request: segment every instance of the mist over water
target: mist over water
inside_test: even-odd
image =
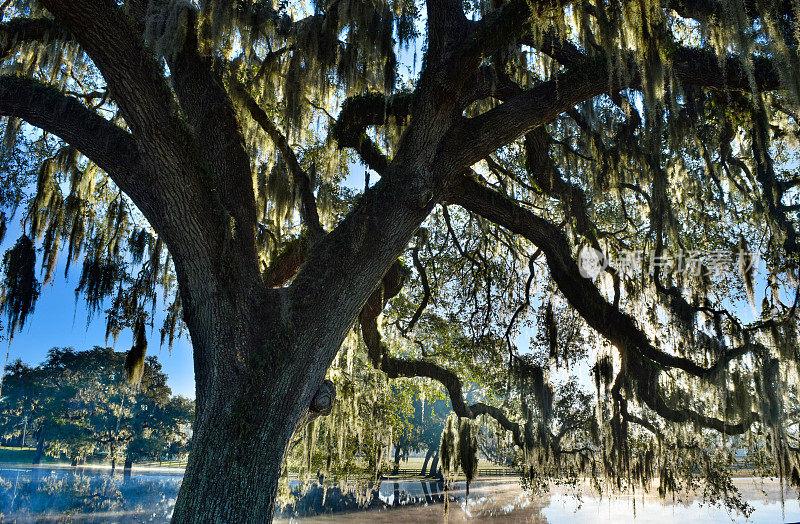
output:
[[[697,496],[674,501],[661,501],[651,493],[601,498],[590,495],[578,496],[557,488],[544,495],[531,495],[523,491],[514,478],[481,479],[472,484],[469,501],[465,501],[463,483],[455,483],[450,491],[449,520],[536,522],[553,524],[582,522],[601,523],[633,522],[642,523],[678,522],[682,524],[714,522],[800,522],[800,507],[795,490],[784,489],[782,506],[780,484],[775,480],[736,479],[736,485],[754,509],[749,519],[703,502]],[[112,477],[108,468],[36,466],[0,466],[0,520],[18,522],[169,522],[182,479],[181,470],[134,469],[131,478],[125,479],[120,468]],[[441,522],[443,517],[443,492],[438,482],[391,478],[383,480],[373,494],[356,497],[350,492],[315,486],[303,493],[299,493],[299,483],[291,482],[299,502],[278,512],[277,521],[329,523],[340,522]]]
[[[120,469],[112,477],[109,469],[34,467],[0,467],[0,512],[4,519],[23,521],[39,520],[43,517],[65,517],[85,522],[166,522],[170,518],[182,477],[182,473],[147,473],[135,472],[129,480],[124,478]]]

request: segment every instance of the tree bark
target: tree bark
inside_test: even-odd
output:
[[[334,395],[330,383],[323,380],[328,363],[304,357],[299,348],[312,348],[335,353],[332,348],[288,333],[281,312],[247,296],[242,299],[218,299],[211,314],[199,305],[195,310],[199,316],[210,318],[202,328],[191,315],[198,395],[198,404],[191,451],[173,516],[173,522],[272,522],[283,458],[290,439],[299,423],[317,415],[329,412]],[[200,360],[201,355],[216,355],[211,361]],[[238,297],[243,293],[227,291],[226,296]],[[339,346],[340,339],[327,342]]]
[[[33,464],[39,464],[44,454],[44,449],[45,429],[43,424],[39,429],[38,432],[37,448],[33,460]]]
[[[399,465],[401,457],[401,453],[402,451],[399,445],[395,445],[394,464],[394,469],[393,474],[397,474],[399,470]]]
[[[434,452],[433,448],[428,448],[424,460],[420,473],[420,476],[425,476],[427,471],[428,464],[434,453]]]
[[[438,449],[437,449],[432,460],[430,469],[428,475],[430,477],[434,477],[438,476],[439,462],[439,453]]]
[[[123,476],[124,480],[128,480],[131,478],[132,468],[132,457],[130,454],[126,454],[125,464],[124,462]]]
[[[299,410],[290,401],[283,405],[278,404],[263,412],[257,421],[246,420],[247,413],[227,414],[218,412],[208,417],[195,429],[193,444],[173,517],[173,522],[272,522],[284,453],[297,422]],[[237,401],[247,404],[252,400],[241,395]],[[210,405],[205,408],[215,411]],[[253,422],[257,427],[248,427]]]

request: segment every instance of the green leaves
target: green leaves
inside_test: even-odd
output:
[[[172,396],[159,362],[153,357],[142,359],[139,372],[140,386],[132,387],[125,379],[125,354],[109,348],[96,347],[90,350],[76,351],[71,348],[54,348],[49,351],[46,361],[33,368],[18,362],[9,367],[3,391],[3,401],[0,405],[0,436],[7,438],[18,435],[20,418],[27,415],[31,434],[46,428],[46,448],[51,456],[66,454],[69,459],[85,457],[97,452],[124,453],[135,459],[159,458],[170,450],[184,452],[188,438],[184,431],[186,425],[190,423],[194,409],[193,402],[181,397]]]
[[[15,331],[22,328],[29,314],[33,312],[35,305],[40,293],[40,284],[35,276],[36,255],[33,243],[27,235],[23,234],[9,251],[3,256],[4,284],[4,294],[2,304],[2,310],[7,316],[10,325],[9,330],[12,336]]]

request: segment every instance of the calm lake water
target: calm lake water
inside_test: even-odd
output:
[[[784,504],[780,503],[781,493],[779,482],[772,480],[736,479],[737,486],[754,509],[749,519],[741,515],[729,514],[723,509],[703,504],[701,500],[691,497],[687,500],[662,502],[657,497],[641,494],[602,499],[586,495],[577,498],[573,493],[557,489],[544,496],[532,496],[523,491],[513,478],[478,480],[471,486],[469,502],[464,501],[463,483],[457,483],[449,495],[456,497],[449,504],[447,521],[563,523],[609,523],[632,522],[640,523],[761,522],[800,522],[800,507],[795,490],[784,489]],[[13,466],[0,466],[0,520],[12,522],[166,522],[170,517],[182,476],[180,471],[135,469],[131,478],[125,481],[120,471],[112,477],[108,469]],[[305,516],[301,513],[284,513],[279,522],[339,523],[354,522],[442,522],[445,516],[438,483],[390,479],[382,481],[378,495],[370,511],[351,511]],[[351,495],[330,490],[324,495],[328,505],[333,501],[343,508],[354,502]],[[322,490],[305,497],[305,509],[321,509]]]

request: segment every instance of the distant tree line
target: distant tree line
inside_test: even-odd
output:
[[[446,418],[451,412],[450,400],[446,398],[427,399],[418,395],[412,395],[411,402],[411,409],[407,409],[398,413],[399,422],[396,436],[394,460],[395,471],[398,471],[401,458],[407,458],[411,452],[425,451],[425,457],[420,472],[422,476],[437,476],[439,465],[439,443]],[[400,388],[395,385],[392,389],[399,392]]]
[[[195,402],[184,397],[172,395],[161,366],[155,356],[145,360],[140,383],[133,384],[126,380],[125,362],[126,354],[109,348],[95,347],[84,352],[70,348],[51,348],[44,363],[32,367],[18,360],[6,367],[0,403],[0,441],[7,445],[21,445],[33,439],[37,443],[33,463],[38,463],[46,456],[66,458],[75,466],[89,458],[108,460],[114,470],[120,460],[124,460],[126,474],[134,461],[182,458],[188,453]]]

